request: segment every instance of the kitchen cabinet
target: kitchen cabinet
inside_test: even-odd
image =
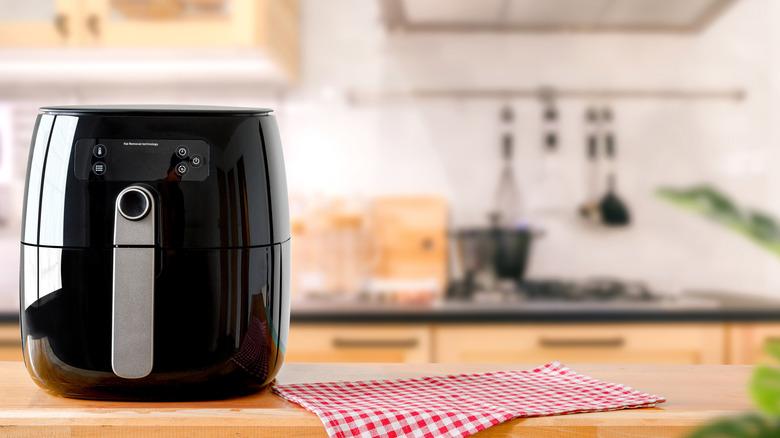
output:
[[[721,324],[571,324],[526,326],[518,325],[473,325],[441,326],[433,328],[434,357],[437,362],[481,363],[507,363],[511,362],[542,363],[557,360],[567,363],[655,363],[678,364],[724,364],[724,328]]]
[[[81,20],[81,9],[78,1],[64,0],[40,0],[30,1],[8,0],[0,0],[0,46],[15,47],[58,47],[71,45],[78,41],[80,34],[74,24]]]
[[[725,326],[719,323],[698,324],[546,324],[530,326],[511,324],[356,325],[350,324],[292,324],[286,361],[371,362],[509,363],[513,362],[540,363],[558,360],[568,363],[649,363],[684,364],[725,364]]]
[[[285,357],[286,362],[384,362],[407,363],[423,363],[432,361],[430,354],[431,348],[430,329],[424,325],[373,325],[336,324],[332,325],[293,325],[289,331],[288,348]]]
[[[728,356],[729,363],[736,364],[754,364],[767,361],[771,358],[766,352],[766,347],[770,344],[776,344],[778,349],[780,349],[780,323],[771,324],[767,323],[746,323],[744,324],[730,324],[728,327],[728,336],[727,340],[728,350]]]
[[[407,32],[453,32],[470,34],[478,31],[485,32],[553,33],[574,32],[647,32],[676,34],[701,32],[723,14],[736,0],[678,0],[667,2],[660,2],[653,0],[577,0],[564,2],[544,0],[488,0],[479,2],[444,0],[417,1],[413,0],[382,0],[383,19],[389,29]]]
[[[20,332],[17,324],[0,324],[0,361],[7,360],[22,360]]]
[[[143,48],[166,49],[192,48],[196,49],[225,48],[258,50],[270,61],[293,77],[298,71],[298,21],[299,13],[298,0],[43,0],[27,2],[0,0],[0,47],[50,47],[71,46],[83,48]]]

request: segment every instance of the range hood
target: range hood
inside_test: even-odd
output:
[[[384,19],[388,29],[415,32],[547,32],[625,32],[694,33],[703,30],[737,0],[478,0],[382,0]]]

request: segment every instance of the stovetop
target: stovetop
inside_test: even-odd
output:
[[[383,312],[423,312],[427,311],[460,312],[568,312],[628,312],[701,310],[720,308],[720,301],[704,296],[665,293],[651,288],[642,282],[608,278],[594,278],[583,280],[556,279],[530,279],[520,284],[512,282],[497,283],[491,289],[468,290],[462,287],[455,294],[452,289],[444,297],[429,301],[418,302],[400,301],[388,296],[366,294],[355,296],[310,298],[298,304],[297,310],[309,309],[322,312],[327,309]]]
[[[585,280],[544,279],[528,280],[520,284],[511,283],[500,285],[490,290],[476,290],[468,294],[470,301],[482,302],[489,301],[513,302],[522,301],[583,302],[597,302],[601,303],[613,301],[643,303],[658,302],[670,299],[670,295],[650,289],[645,283],[637,281],[628,281],[610,278],[593,278]]]
[[[445,300],[444,307],[459,309],[469,306],[473,308],[493,311],[501,308],[543,311],[549,310],[562,311],[579,311],[586,310],[609,311],[630,311],[711,309],[720,307],[720,303],[716,300],[684,294],[666,292],[651,288],[644,282],[605,277],[595,277],[581,280],[553,278],[549,279],[530,279],[519,284],[512,282],[497,283],[490,289],[467,290],[463,288],[454,293],[452,288]]]
[[[780,320],[780,300],[741,293],[712,290],[694,290],[669,292],[652,288],[643,282],[609,278],[593,278],[585,280],[554,279],[530,279],[519,285],[512,283],[497,284],[491,289],[484,289],[455,295],[451,294],[425,302],[405,302],[389,299],[379,299],[371,295],[349,295],[310,297],[296,300],[292,307],[293,317],[300,321],[350,321],[373,322],[383,321],[404,322],[459,321],[515,322],[522,321],[690,321],[755,320],[760,317],[769,320]]]

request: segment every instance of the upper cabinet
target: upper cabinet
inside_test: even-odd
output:
[[[58,47],[73,44],[76,40],[73,27],[73,21],[80,12],[79,1],[59,0],[29,0],[25,1],[11,0],[0,0],[0,45],[7,47]]]
[[[299,13],[298,0],[25,0],[0,0],[0,47],[44,47],[194,49],[228,48],[257,50],[259,55],[275,64],[291,78],[297,76],[299,51]]]
[[[461,0],[382,0],[385,20],[388,28],[414,32],[446,31],[451,32],[491,31],[504,32],[651,32],[694,33],[704,29],[736,0],[485,0],[481,1]]]

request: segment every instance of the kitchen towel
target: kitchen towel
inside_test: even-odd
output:
[[[272,390],[285,399],[298,404],[317,415],[323,423],[330,437],[466,437],[494,425],[516,418],[616,410],[654,406],[665,401],[663,397],[640,392],[624,385],[600,381],[577,373],[556,361],[537,368],[521,371],[506,371],[386,380],[329,382],[275,385]]]

